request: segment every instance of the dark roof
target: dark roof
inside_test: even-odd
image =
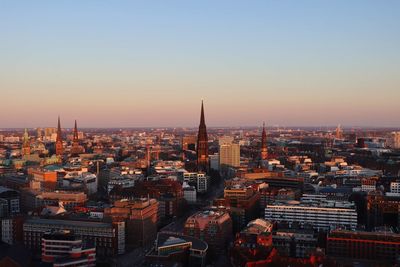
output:
[[[0,261],[7,257],[9,258],[21,266],[29,266],[31,262],[31,253],[25,248],[21,245],[17,244],[13,245],[9,245],[5,243],[0,241]]]

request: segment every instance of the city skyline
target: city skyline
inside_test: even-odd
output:
[[[395,127],[399,125],[399,72],[400,20],[396,12],[400,4],[397,0],[381,3],[374,1],[299,2],[292,1],[284,2],[255,1],[250,4],[227,1],[194,3],[184,3],[177,1],[166,3],[142,3],[123,1],[117,5],[105,2],[64,3],[48,1],[38,3],[7,1],[1,3],[0,16],[0,89],[2,102],[0,113],[9,115],[0,117],[0,128],[51,126],[59,113],[67,126],[77,118],[83,127],[196,127],[199,101],[205,99],[209,127],[224,126],[254,126],[266,121],[268,125],[303,126],[325,126],[330,125]]]

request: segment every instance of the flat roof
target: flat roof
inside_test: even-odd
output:
[[[100,222],[85,221],[75,220],[65,220],[53,219],[33,218],[29,218],[31,219],[27,219],[25,223],[37,224],[48,225],[48,224],[53,225],[58,225],[56,226],[65,225],[76,226],[89,227],[104,228],[108,228],[112,227],[112,223]]]

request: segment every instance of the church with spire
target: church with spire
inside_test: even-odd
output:
[[[75,123],[73,133],[73,138],[72,142],[71,155],[76,156],[77,156],[82,153],[84,153],[84,149],[79,143],[78,130],[77,126],[77,122],[75,119]]]
[[[268,158],[267,140],[266,140],[267,138],[265,126],[265,123],[263,123],[263,127],[261,139],[261,143],[260,158],[262,160],[267,160]]]
[[[22,152],[21,154],[24,156],[30,155],[31,151],[30,142],[30,138],[27,130],[26,127],[24,133],[23,137]]]
[[[208,145],[208,139],[204,113],[204,105],[202,100],[201,106],[201,110],[200,123],[198,131],[197,142],[197,167],[198,171],[203,172],[208,172],[209,168],[209,164]]]
[[[62,132],[61,128],[60,117],[58,117],[58,121],[57,134],[55,146],[56,151],[56,155],[58,156],[62,156],[63,154],[63,147]]]

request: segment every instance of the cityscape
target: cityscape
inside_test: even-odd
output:
[[[400,266],[400,82],[400,22],[398,1],[246,1],[114,1],[0,1],[0,267],[298,267]]]

